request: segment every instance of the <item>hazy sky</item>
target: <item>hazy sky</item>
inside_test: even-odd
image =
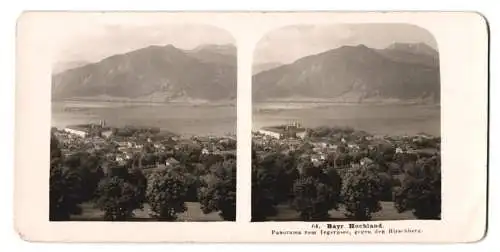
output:
[[[342,24],[340,25],[319,25],[315,26],[311,25],[291,26],[271,31],[264,36],[256,46],[254,57],[254,63],[278,62],[287,64],[305,56],[322,52],[345,45],[353,45],[364,44],[369,47],[374,48],[384,48],[395,42],[412,43],[423,42],[436,49],[437,46],[433,36],[426,30],[419,27],[405,24]]]
[[[152,45],[163,45],[172,44],[176,47],[184,49],[192,49],[201,44],[234,44],[234,40],[228,32],[217,27],[201,25],[164,25],[166,24],[145,26],[132,25],[102,24],[91,22],[81,22],[71,25],[62,25],[57,32],[58,35],[57,42],[53,63],[81,61],[95,62],[112,55],[131,51]]]

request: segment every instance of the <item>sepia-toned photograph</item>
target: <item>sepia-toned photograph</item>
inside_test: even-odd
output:
[[[115,12],[27,11],[19,17],[16,27],[16,54],[14,227],[21,239],[34,242],[219,243],[411,243],[476,242],[485,236],[487,228],[489,49],[488,24],[482,15],[471,12],[167,12]]]
[[[252,85],[253,116],[252,135],[252,221],[366,221],[426,219],[441,220],[441,178],[440,75],[439,54],[436,41],[429,31],[414,25],[393,23],[367,24],[307,25],[289,26],[267,32],[256,46],[254,54]]]
[[[53,56],[51,95],[50,179],[50,221],[235,221],[236,213],[236,52],[235,41],[227,31],[213,26],[185,24],[161,25],[103,24],[90,19],[85,23],[67,24],[58,39],[57,49]]]

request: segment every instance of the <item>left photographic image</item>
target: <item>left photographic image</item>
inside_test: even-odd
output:
[[[231,34],[220,28],[203,24],[141,25],[78,22],[73,25],[66,23],[61,28],[52,62],[50,156],[50,221],[181,221],[194,222],[217,221],[236,221],[236,113],[237,73],[236,46]]]

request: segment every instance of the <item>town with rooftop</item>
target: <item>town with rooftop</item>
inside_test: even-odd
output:
[[[54,199],[72,202],[74,211],[67,207],[60,207],[51,212],[51,220],[88,220],[92,221],[107,220],[113,221],[136,220],[145,221],[149,220],[180,221],[218,221],[235,219],[235,205],[236,139],[235,135],[219,136],[184,136],[152,127],[139,127],[133,126],[109,127],[104,119],[94,123],[67,126],[62,128],[53,127],[51,131],[51,180],[61,177],[69,184],[51,183],[51,193]],[[169,196],[178,198],[169,200],[162,198],[157,202],[160,206],[155,206],[155,195],[170,189],[176,191]],[[220,184],[228,183],[223,193],[226,197],[222,203],[213,201],[213,194],[217,194]],[[165,182],[164,186],[169,188],[156,189],[155,180]],[[70,179],[72,175],[78,176],[82,183],[76,183]],[[113,190],[122,190],[121,194],[113,194]],[[161,209],[168,209],[167,214],[154,208]],[[126,187],[134,189],[129,192],[124,191]],[[65,205],[54,202],[54,206]],[[58,186],[65,190],[56,190]]]
[[[253,177],[252,198],[252,221],[281,221],[314,220],[318,221],[339,220],[384,220],[407,219],[440,219],[440,138],[423,133],[414,135],[376,135],[349,127],[330,127],[304,128],[299,122],[293,121],[288,124],[262,128],[252,133],[252,172]]]

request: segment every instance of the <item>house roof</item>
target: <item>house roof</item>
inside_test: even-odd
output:
[[[77,131],[88,132],[89,128],[88,130],[88,127],[84,127],[83,125],[70,125],[66,127],[66,129],[77,130]]]
[[[167,159],[166,162],[171,163],[169,164],[176,163],[178,164],[180,162],[174,158],[171,157]]]
[[[264,130],[282,134],[284,133],[291,132],[297,133],[306,131],[306,129],[304,128],[299,128],[290,126],[288,127],[285,125],[280,125],[278,126],[264,127],[260,129],[263,130]]]

